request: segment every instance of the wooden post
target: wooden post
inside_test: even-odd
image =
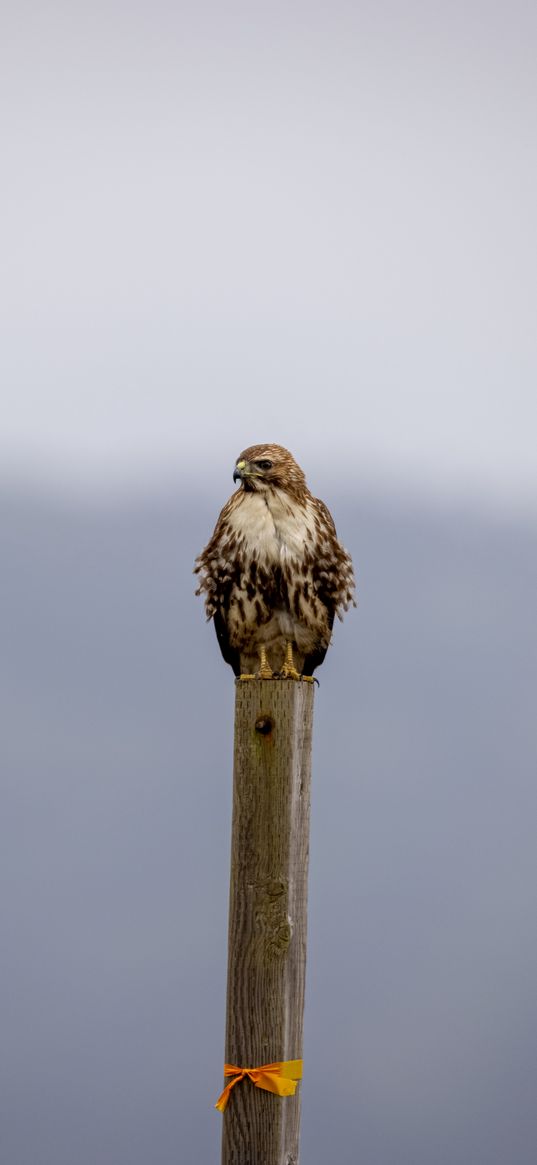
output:
[[[225,1062],[242,1067],[256,1067],[262,1064],[302,1058],[304,990],[305,981],[311,761],[314,684],[290,680],[237,682],[236,689],[234,776],[229,925],[227,1011]],[[257,1088],[247,1078],[235,1086],[223,1118],[222,1165],[298,1165],[301,1085],[294,1096],[281,1097]]]

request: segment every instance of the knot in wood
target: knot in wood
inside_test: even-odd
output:
[[[262,735],[266,736],[270,734],[274,726],[272,719],[268,716],[262,715],[257,718],[255,725],[255,731]]]

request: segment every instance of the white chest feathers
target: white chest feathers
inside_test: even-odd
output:
[[[230,523],[234,534],[243,545],[248,556],[254,555],[260,563],[281,563],[291,559],[301,559],[306,544],[313,542],[315,533],[314,514],[308,502],[303,506],[293,502],[280,490],[273,490],[260,493],[245,493],[232,515]]]

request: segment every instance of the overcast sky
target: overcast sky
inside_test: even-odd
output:
[[[0,456],[9,473],[57,476],[92,487],[162,475],[214,465],[219,479],[243,446],[266,438],[288,444],[308,470],[368,476],[390,489],[400,483],[537,509],[536,406],[536,7],[527,3],[311,3],[100,3],[22,2],[4,16],[0,68],[2,135],[2,307]]]

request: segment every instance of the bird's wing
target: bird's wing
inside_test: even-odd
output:
[[[323,663],[329,646],[329,639],[326,643],[318,645],[315,650],[305,657],[302,671],[304,675],[312,675],[315,669]],[[335,608],[331,609],[327,609],[327,621],[331,633],[334,621]]]
[[[239,651],[230,645],[229,636],[226,620],[221,610],[217,610],[213,617],[214,625],[220,649],[225,662],[231,666],[236,676],[240,675],[240,656]]]

